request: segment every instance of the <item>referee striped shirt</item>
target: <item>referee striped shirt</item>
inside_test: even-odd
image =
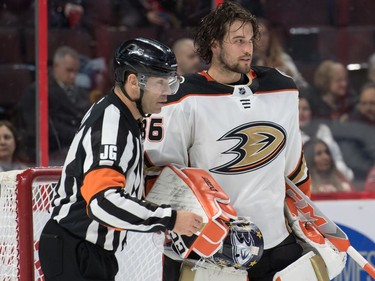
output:
[[[92,106],[83,119],[80,127],[73,140],[65,161],[61,177],[57,185],[52,206],[52,218],[68,231],[75,235],[111,251],[122,249],[126,238],[126,230],[145,232],[163,231],[174,227],[176,212],[168,205],[157,206],[144,200],[143,155],[143,142],[138,124],[125,104],[112,92]]]

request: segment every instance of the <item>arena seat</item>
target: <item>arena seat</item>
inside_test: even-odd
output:
[[[1,107],[9,109],[16,105],[20,100],[21,97],[25,92],[27,88],[34,80],[34,67],[29,65],[12,64],[14,65],[0,65],[0,84],[2,87],[0,98],[0,105]]]
[[[0,55],[1,53],[0,60],[0,64],[22,63],[23,60],[21,48],[21,44],[20,29],[18,28],[4,27],[0,27]]]
[[[338,48],[337,42],[338,32],[336,28],[329,26],[321,26],[301,27],[297,26],[289,29],[286,38],[287,46],[286,48],[288,52],[296,62],[318,62],[324,59],[337,59],[336,55]]]
[[[104,25],[113,26],[116,20],[114,16],[113,9],[113,3],[112,5],[113,0],[104,0],[96,1],[90,0],[92,1],[86,1],[85,17],[87,15],[87,19],[92,27],[95,28],[99,25]]]
[[[359,25],[375,25],[375,19],[374,15],[375,7],[375,1],[371,0],[360,0],[362,1],[354,0],[347,0],[348,9],[349,9],[347,12],[348,16],[348,20],[347,24],[348,26]]]
[[[307,62],[324,60],[325,59],[331,59],[336,60],[344,64],[359,63],[366,63],[370,55],[375,52],[375,26],[366,25],[368,26],[359,26],[341,27],[339,28],[330,26],[308,27],[294,27],[289,29],[287,41],[287,50],[296,61]]]
[[[32,1],[33,0],[2,0],[2,5],[6,6],[6,8],[12,11],[16,12],[21,10],[25,10],[28,9]]]
[[[187,28],[173,28],[175,29],[170,29],[164,30],[166,31],[162,33],[160,39],[163,43],[171,47],[176,40],[183,38],[193,38],[192,30],[190,30]]]
[[[158,39],[158,29],[153,27],[148,27],[128,28],[121,28],[104,26],[100,26],[95,30],[96,52],[96,57],[104,57],[107,63],[111,63],[115,49],[120,46],[122,42],[137,37],[145,37],[153,39]]]
[[[53,55],[57,48],[64,45],[69,46],[73,48],[79,53],[89,57],[93,57],[94,51],[93,41],[91,35],[86,31],[79,29],[74,30],[70,29],[49,29],[48,34],[48,59],[50,63],[52,61]],[[35,30],[32,28],[26,28],[24,34],[25,34],[26,50],[26,54],[25,59],[26,63],[35,64]]]
[[[280,0],[278,1],[266,1],[264,7],[265,13],[265,17],[270,20],[273,24],[278,25],[284,26],[286,28],[293,26],[300,26],[323,25],[331,25],[333,9],[328,5],[328,1],[324,0]]]
[[[370,55],[375,52],[375,26],[349,26],[351,27],[341,28],[339,32],[338,42],[337,43],[340,49],[339,48],[340,55],[341,53],[340,61],[345,64],[356,63],[366,63]]]

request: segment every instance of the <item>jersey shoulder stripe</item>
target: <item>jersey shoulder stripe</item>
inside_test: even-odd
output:
[[[183,80],[177,93],[168,97],[167,105],[178,103],[187,98],[193,96],[210,96],[215,97],[225,95],[231,95],[234,90],[234,86],[220,83],[217,82],[211,78],[204,72],[192,74],[184,76]],[[293,79],[274,68],[255,66],[253,66],[248,75],[252,80],[250,87],[254,94],[274,93],[290,91],[297,91],[297,87],[293,80]]]
[[[297,91],[297,86],[292,78],[282,73],[278,70],[274,68],[265,67],[257,66],[253,66],[250,75],[252,76],[253,80],[252,90],[256,93],[273,92]]]
[[[228,95],[232,95],[233,88],[227,85],[219,83],[214,80],[208,80],[205,76],[200,73],[190,74],[183,77],[183,81],[180,85],[178,92],[174,95],[168,96],[168,103],[175,103],[190,96],[209,96]]]

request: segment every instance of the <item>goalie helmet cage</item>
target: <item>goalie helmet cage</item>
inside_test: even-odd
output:
[[[31,168],[24,170],[19,170],[0,173],[0,274],[1,280],[12,281],[28,281],[32,280],[43,281],[44,276],[39,263],[38,252],[39,237],[44,226],[50,216],[48,211],[53,197],[53,192],[61,173],[61,167],[47,167],[45,168]],[[119,265],[119,272],[116,277],[116,281],[156,281],[162,279],[162,251],[164,239],[164,235],[159,234],[128,232],[127,244],[124,250],[116,254]]]

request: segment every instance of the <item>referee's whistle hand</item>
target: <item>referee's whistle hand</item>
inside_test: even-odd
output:
[[[202,217],[194,213],[186,211],[177,211],[177,216],[175,225],[173,231],[178,234],[182,235],[191,236],[199,230],[202,226],[202,221],[203,221]]]

